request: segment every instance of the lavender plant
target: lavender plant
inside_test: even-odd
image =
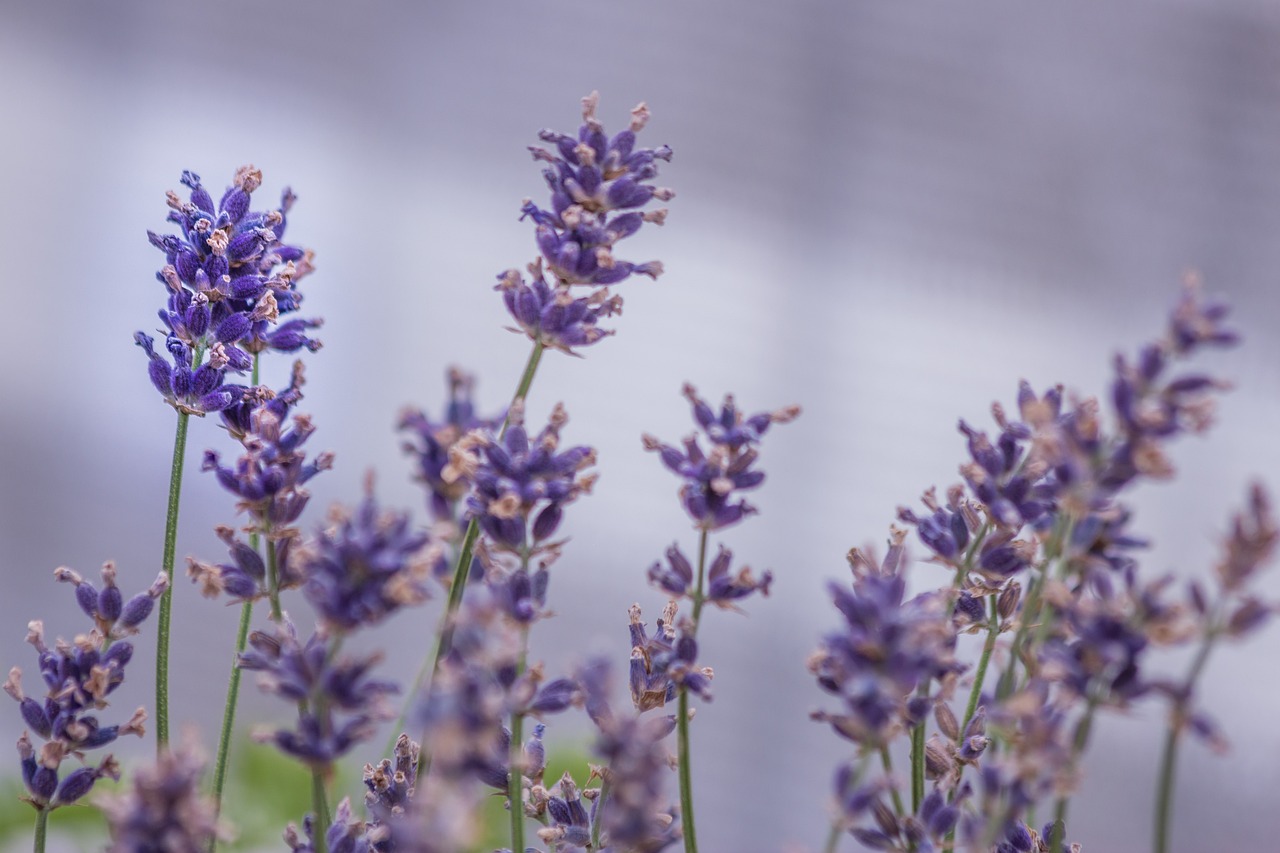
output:
[[[537,258],[498,276],[497,292],[531,350],[510,405],[491,417],[476,413],[473,377],[451,368],[442,418],[409,409],[399,421],[427,500],[428,526],[378,504],[371,474],[359,502],[333,508],[322,525],[308,520],[310,479],[333,466],[333,454],[310,451],[313,417],[299,412],[305,369],[299,360],[281,390],[258,384],[262,353],[316,351],[315,320],[290,318],[302,301],[296,283],[313,269],[311,252],[281,242],[292,193],[273,211],[250,210],[261,174],[244,166],[216,206],[196,175],[183,173],[190,199],[168,196],[176,234],[149,237],[165,254],[164,356],[147,333],[136,333],[155,389],[178,412],[162,570],[151,587],[126,600],[108,562],[99,587],[67,567],[56,570],[93,626],[49,648],[39,621],[29,627],[47,693],[29,696],[16,667],[5,684],[27,729],[17,741],[22,778],[36,815],[35,851],[43,853],[50,812],[84,800],[98,780],[122,773],[111,754],[92,762],[86,754],[143,729],[143,708],[123,723],[99,720],[133,655],[130,639],[159,600],[156,764],[134,770],[127,791],[96,800],[108,819],[112,851],[213,850],[231,834],[221,812],[242,671],[293,708],[291,722],[257,727],[256,738],[307,769],[311,810],[282,831],[287,848],[308,853],[456,853],[477,848],[485,792],[495,792],[507,809],[504,851],[635,853],[698,849],[690,753],[693,697],[709,703],[714,672],[700,656],[704,608],[738,611],[749,597],[770,594],[773,572],[754,573],[711,537],[755,514],[747,495],[765,482],[758,460],[764,434],[800,414],[797,405],[748,416],[729,395],[716,410],[686,384],[696,432],[675,445],[644,434],[642,444],[679,478],[678,499],[698,536],[692,551],[676,540],[646,576],[666,600],[651,626],[637,603],[628,610],[629,646],[556,677],[530,655],[531,628],[551,615],[551,576],[573,570],[565,536],[567,507],[590,493],[598,475],[592,446],[563,444],[568,410],[557,403],[544,426],[526,426],[527,397],[546,349],[574,355],[618,331],[599,324],[619,314],[623,300],[608,289],[636,276],[658,277],[662,263],[623,260],[617,246],[648,223],[663,224],[671,191],[651,184],[671,149],[636,147],[649,115],[642,104],[621,133],[606,135],[592,94],[576,136],[544,130],[532,152],[550,191],[545,207],[526,200],[520,216],[533,224]],[[1204,350],[1235,344],[1224,306],[1188,289],[1161,339],[1115,361],[1108,419],[1099,400],[1020,384],[1015,417],[997,403],[992,433],[960,422],[968,454],[958,483],[899,510],[883,558],[867,548],[849,551],[852,582],[828,587],[841,619],[807,663],[830,704],[812,714],[848,745],[832,782],[833,818],[824,849],[834,852],[847,836],[874,851],[1074,852],[1065,821],[1096,720],[1143,703],[1164,703],[1169,724],[1156,779],[1153,850],[1169,851],[1178,746],[1188,734],[1219,747],[1223,739],[1196,688],[1218,643],[1252,635],[1276,609],[1253,586],[1280,539],[1265,490],[1255,485],[1231,525],[1210,587],[1143,572],[1127,493],[1135,483],[1172,476],[1168,443],[1206,429],[1220,380],[1182,365]],[[237,446],[233,462],[211,448],[201,464],[232,496],[242,523],[214,527],[229,556],[221,563],[190,556],[187,573],[203,595],[242,604],[210,793],[194,739],[170,749],[167,679],[173,567],[188,418],[215,413]],[[416,683],[407,690],[376,673],[383,654],[345,643],[430,598],[438,584],[446,600]],[[363,768],[364,812],[347,797],[330,807],[343,760],[397,714],[392,699],[404,693],[393,746]],[[552,725],[581,711],[594,727],[593,762],[551,772]],[[1153,650],[1193,644],[1197,649],[1182,678],[1162,676],[1151,663]],[[930,584],[908,576],[911,531],[946,582]],[[616,708],[614,687],[624,650],[631,709]],[[251,631],[256,601],[268,601],[269,622]],[[905,785],[893,770],[904,753],[911,767]],[[679,801],[666,788],[674,768]]]

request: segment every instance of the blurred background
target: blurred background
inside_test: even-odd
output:
[[[1189,269],[1233,303],[1245,346],[1207,361],[1236,384],[1211,435],[1177,445],[1178,480],[1132,494],[1152,573],[1203,574],[1252,477],[1280,488],[1280,6],[1268,0],[1133,0],[1047,5],[984,0],[959,5],[794,2],[508,3],[7,3],[0,2],[0,242],[6,322],[0,340],[0,663],[35,669],[24,626],[39,617],[54,636],[84,629],[70,590],[51,581],[58,564],[95,576],[103,559],[116,559],[127,592],[148,584],[158,570],[174,417],[151,387],[131,333],[154,329],[163,294],[145,229],[166,230],[164,194],[190,168],[217,194],[243,162],[262,168],[268,201],[289,184],[298,194],[288,237],[318,253],[303,315],[325,317],[324,350],[309,358],[304,409],[320,427],[310,446],[337,452],[336,470],[314,481],[311,524],[332,501],[355,501],[366,470],[376,471],[382,499],[426,516],[393,425],[405,404],[440,413],[448,364],[477,372],[482,410],[505,406],[527,353],[491,287],[495,274],[533,258],[532,227],[517,221],[520,199],[544,193],[526,149],[542,126],[574,132],[583,95],[598,88],[605,127],[616,130],[641,99],[654,114],[643,140],[676,150],[659,183],[678,191],[665,229],[646,228],[623,256],[664,261],[665,277],[625,283],[617,335],[576,358],[546,357],[529,401],[533,419],[563,399],[572,417],[565,440],[599,447],[601,483],[569,513],[570,546],[551,583],[557,618],[537,627],[532,652],[556,672],[597,651],[627,661],[626,607],[636,601],[655,617],[663,604],[643,575],[670,542],[696,543],[675,498],[677,482],[639,443],[642,430],[675,441],[691,428],[680,384],[689,381],[714,400],[731,390],[749,412],[801,403],[804,417],[767,437],[759,516],[723,536],[740,560],[777,575],[773,598],[704,621],[702,659],[716,668],[715,700],[697,715],[694,775],[704,849],[715,852],[817,848],[826,834],[830,772],[847,747],[806,715],[824,700],[803,666],[819,635],[837,624],[823,585],[846,577],[849,546],[883,543],[896,506],[914,503],[927,486],[954,483],[964,450],[956,418],[987,425],[991,400],[1012,403],[1018,379],[1101,392],[1112,356],[1158,335]],[[1235,746],[1225,759],[1189,745],[1179,772],[1177,850],[1221,850],[1271,839],[1280,774],[1278,626],[1220,652],[1210,666],[1203,695]],[[1163,713],[1143,704],[1097,729],[1068,834],[1088,850],[1139,850],[1147,844]],[[175,712],[213,746],[238,611],[204,599],[182,578],[175,603]],[[232,500],[197,466],[204,447],[230,447],[213,419],[192,424],[178,554],[224,559],[212,525],[233,522]],[[369,642],[390,649],[389,671],[407,680],[430,642],[437,606],[393,620]],[[150,704],[151,629],[116,704]],[[240,719],[246,727],[286,716],[249,684]],[[554,744],[581,750],[590,733],[556,720]],[[381,737],[354,758],[347,788],[359,789],[358,763],[377,760]],[[15,739],[22,723],[10,705],[0,727]],[[284,383],[284,359],[266,367],[267,384]],[[913,574],[920,586],[943,582],[928,565]]]

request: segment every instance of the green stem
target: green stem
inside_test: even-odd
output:
[[[37,811],[34,835],[34,853],[44,853],[46,844],[47,823],[48,817],[48,810],[40,807]]]
[[[280,601],[278,556],[276,543],[272,538],[269,526],[264,532],[266,546],[268,594],[272,620],[278,623],[283,619],[283,613]]]
[[[883,768],[887,776],[890,780],[890,794],[896,813],[901,817],[907,817],[901,797],[896,784],[892,783],[893,770],[891,756],[887,745],[882,744],[879,749]]]
[[[238,657],[245,649],[251,621],[253,602],[247,599],[242,606],[236,644],[236,657],[233,662],[228,688],[218,749],[216,757],[213,790],[215,817],[220,813],[222,798],[226,779],[230,746],[232,737],[242,671],[238,665]],[[216,837],[210,842],[210,851],[216,849],[217,841]],[[256,547],[255,537],[251,537],[251,547]]]
[[[326,835],[331,822],[324,782],[324,769],[317,767],[312,769],[312,802],[315,819],[313,834],[313,846],[316,853],[327,853]]]
[[[420,673],[420,677],[408,694],[408,701],[412,701],[425,687],[429,687],[439,669],[441,662],[451,649],[454,630],[454,617],[461,603],[473,556],[474,546],[479,533],[478,522],[473,518],[466,528],[455,566],[445,610],[440,619],[440,629],[429,671],[425,667]],[[545,347],[543,343],[537,340],[532,347],[523,372],[512,400],[512,408],[519,401],[523,401],[528,395]],[[425,732],[422,738],[422,758],[419,763],[417,776],[419,780],[424,779],[430,767],[430,755],[426,750],[427,738]],[[503,438],[510,423],[510,408],[500,428],[498,438]],[[421,676],[429,672],[429,679],[424,683]]]
[[[1177,749],[1183,727],[1183,716],[1185,711],[1180,701],[1172,710],[1161,759],[1156,802],[1154,847],[1155,853],[1167,853],[1169,848]],[[1188,696],[1203,670],[1218,634],[1216,628],[1222,603],[1216,606],[1209,620],[1210,629],[1206,633],[1185,679],[1181,695]]]
[[[967,702],[965,716],[961,721],[960,730],[956,744],[958,748],[962,744],[965,729],[975,716],[986,674],[999,632],[998,594],[993,593],[989,596],[990,618],[987,635],[975,673],[973,685]]]
[[[925,734],[926,720],[922,720],[912,729],[911,738],[911,776],[912,814],[918,814],[924,798],[925,780]],[[921,684],[917,694],[927,696],[927,681]]]
[[[611,780],[609,775],[605,775],[602,779],[601,785],[595,806],[591,823],[591,849],[598,850],[601,845],[601,828],[603,811],[609,794],[611,790]]]
[[[689,739],[688,726],[689,704],[687,691],[682,688],[678,695],[677,730],[679,761],[679,783],[681,807],[681,818],[685,853],[696,853],[697,847],[695,825],[693,814],[691,769],[689,758]]]
[[[156,698],[155,702],[157,743],[157,755],[167,747],[169,739],[169,709],[168,692],[169,646],[175,558],[179,508],[189,417],[189,413],[179,411],[178,416],[171,469],[162,562],[162,568],[169,582],[161,597],[158,621],[156,669]]]
[[[510,728],[508,796],[512,844],[512,851],[524,851],[524,818],[522,780],[523,744],[523,714],[514,710],[511,715]],[[528,624],[522,624],[520,629],[521,635],[521,649],[517,664],[517,677],[525,671],[527,663],[529,628]],[[526,553],[522,570],[527,571],[528,556]]]
[[[681,686],[678,696],[677,734],[682,831],[686,853],[696,853],[697,847],[695,821],[693,807],[691,760],[689,741],[689,701],[687,688]],[[695,640],[704,597],[704,585],[708,539],[708,531],[704,528],[700,534],[696,585],[693,596],[693,610],[691,635]]]

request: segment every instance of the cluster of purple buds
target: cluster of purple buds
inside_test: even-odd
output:
[[[102,587],[101,591],[74,570],[63,566],[55,569],[54,576],[57,581],[74,584],[76,600],[83,612],[94,621],[97,632],[106,640],[114,641],[138,633],[138,626],[150,615],[156,602],[168,586],[167,577],[162,571],[149,588],[133,596],[126,602],[116,582],[116,569],[113,562],[107,561],[101,569]]]
[[[718,415],[687,383],[682,392],[691,405],[694,419],[710,447],[704,452],[697,432],[684,439],[683,450],[662,443],[651,435],[643,436],[645,449],[659,453],[664,465],[686,481],[680,491],[681,502],[699,529],[710,531],[718,530],[733,524],[755,511],[738,493],[759,487],[765,479],[764,472],[752,468],[758,456],[757,445],[771,424],[791,422],[800,412],[799,406],[791,406],[775,411],[746,416],[737,409],[732,396],[726,396]]]
[[[444,558],[437,547],[428,547],[428,534],[414,529],[407,514],[380,510],[372,492],[372,479],[366,485],[366,497],[353,513],[337,506],[331,511],[329,527],[321,531],[295,558],[304,579],[302,592],[332,634],[346,634],[359,627],[377,624],[402,607],[420,603],[428,599],[428,584],[434,564]]]
[[[523,424],[522,407],[518,404],[511,409],[507,431],[501,439],[490,432],[473,432],[455,444],[445,478],[464,478],[474,485],[467,502],[469,516],[476,519],[494,549],[515,554],[526,562],[531,556],[554,550],[555,544],[549,541],[561,524],[565,506],[591,490],[597,475],[581,473],[595,462],[595,450],[582,445],[560,450],[560,432],[568,419],[564,407],[557,403],[546,426],[535,437],[528,434]]]
[[[292,367],[289,385],[277,392],[263,385],[246,388],[230,406],[221,410],[219,414],[223,424],[232,437],[243,444],[252,441],[256,426],[253,418],[254,412],[261,408],[271,413],[278,423],[285,423],[290,412],[303,397],[302,388],[305,383],[305,369],[302,360],[296,360]]]
[[[312,767],[323,769],[345,754],[356,744],[370,738],[379,722],[395,717],[385,698],[399,691],[395,684],[371,678],[370,671],[382,659],[380,654],[357,656],[334,656],[328,637],[320,630],[302,643],[293,624],[286,617],[272,635],[257,630],[249,635],[249,649],[239,656],[238,664],[241,669],[260,672],[259,685],[263,690],[299,704],[299,720],[296,728],[264,733],[261,739],[273,743],[283,752]]]
[[[577,348],[591,345],[613,334],[615,330],[599,328],[599,320],[622,314],[622,299],[602,287],[585,296],[575,296],[567,286],[554,287],[545,277],[542,259],[529,266],[530,278],[527,282],[518,270],[510,269],[499,275],[495,289],[501,292],[507,308],[520,330],[533,341],[551,349],[570,354]]]
[[[405,734],[398,737],[391,759],[383,759],[376,765],[366,764],[363,773],[363,781],[366,788],[365,797],[366,808],[371,824],[388,824],[404,814],[410,806],[415,790],[420,753],[420,747]]]
[[[191,190],[188,202],[169,193],[170,221],[180,226],[181,234],[158,235],[149,231],[150,242],[166,254],[166,264],[156,276],[169,291],[166,306],[159,315],[166,332],[165,348],[169,359],[155,351],[153,337],[138,331],[134,340],[148,356],[151,382],[176,409],[193,414],[220,411],[237,402],[246,389],[239,385],[224,385],[226,370],[242,373],[252,366],[252,354],[269,348],[289,353],[305,347],[314,351],[320,345],[306,333],[320,322],[294,319],[274,327],[282,313],[294,312],[301,301],[295,283],[312,270],[310,252],[281,243],[286,214],[294,198],[287,190],[278,209],[265,212],[250,211],[250,195],[261,183],[261,173],[249,165],[238,170],[233,183],[216,206],[197,175],[184,171],[181,182]]]
[[[608,804],[600,818],[602,833],[601,841],[605,848],[656,853],[680,840],[679,820],[664,793],[665,781],[670,774],[671,766],[661,742],[677,727],[674,715],[616,714],[609,705],[610,673],[607,661],[595,660],[580,669],[577,678],[583,693],[585,709],[600,733],[594,747],[605,763],[596,773],[611,786]]]
[[[732,552],[722,545],[708,570],[703,598],[704,603],[712,604],[722,609],[738,610],[736,603],[756,592],[767,597],[774,576],[767,570],[757,579],[749,567],[742,567],[736,572],[731,572]],[[648,577],[650,582],[673,596],[685,598],[691,597],[690,591],[694,581],[694,570],[690,561],[680,550],[676,543],[666,550],[667,566],[657,562],[649,568]]]
[[[456,617],[453,642],[421,710],[432,758],[432,773],[453,780],[474,779],[507,794],[511,735],[504,722],[514,714],[539,718],[565,710],[580,702],[580,689],[572,678],[558,678],[547,681],[540,665],[531,665],[522,671],[519,632],[495,594],[484,584],[469,589]],[[540,729],[523,746],[527,767],[521,769],[526,779],[540,770],[543,755]]]
[[[142,766],[131,774],[129,791],[100,797],[97,804],[105,811],[112,842],[107,853],[148,853],[161,849],[175,853],[206,853],[214,840],[228,840],[228,831],[219,823],[214,803],[204,795],[201,786],[204,759],[194,746],[188,744],[179,749],[162,750],[154,764]]]
[[[139,624],[150,614],[154,601],[167,586],[163,574],[150,589],[125,601],[115,583],[115,567],[109,562],[103,568],[103,590],[99,590],[70,569],[60,568],[54,573],[58,580],[75,584],[78,604],[95,623],[95,628],[69,642],[59,639],[52,648],[46,645],[41,621],[30,622],[27,640],[38,652],[40,673],[47,691],[43,700],[28,696],[23,690],[21,668],[12,667],[3,689],[19,704],[24,723],[45,742],[37,751],[26,731],[17,742],[22,772],[31,804],[44,811],[76,802],[90,791],[96,781],[104,776],[119,779],[118,765],[110,754],[94,766],[85,766],[62,774],[62,761],[72,754],[83,760],[85,751],[105,747],[124,734],[143,735],[146,712],[139,707],[125,724],[102,725],[96,713],[108,706],[108,696],[124,682],[125,668],[133,656],[133,645],[122,637],[135,633]]]
[[[617,283],[636,273],[655,277],[663,271],[660,262],[636,264],[613,257],[615,243],[637,232],[645,222],[662,223],[666,214],[665,208],[641,213],[640,209],[652,200],[667,201],[674,197],[673,191],[647,184],[658,175],[658,161],[669,161],[672,153],[666,145],[655,149],[635,148],[636,135],[648,121],[650,111],[642,104],[633,109],[630,127],[609,139],[595,115],[599,97],[596,92],[583,99],[583,122],[576,138],[549,130],[540,131],[540,140],[555,146],[555,151],[531,146],[534,159],[549,164],[543,174],[551,192],[550,211],[526,201],[522,213],[535,221],[537,243],[550,270],[561,284],[606,285]]]
[[[240,499],[238,508],[247,512],[252,519],[246,531],[265,535],[276,551],[278,570],[275,590],[291,588],[302,580],[291,556],[299,532],[295,525],[309,501],[309,492],[303,487],[313,476],[332,467],[333,454],[325,452],[308,461],[303,446],[315,429],[307,415],[296,414],[288,428],[268,405],[257,407],[250,416],[251,432],[243,437],[244,452],[232,467],[222,465],[219,454],[211,449],[205,452],[202,469],[214,472],[220,484]],[[210,597],[224,591],[238,599],[248,599],[273,593],[261,558],[248,546],[239,541],[230,528],[218,527],[218,534],[228,546],[232,559],[230,563],[216,565],[189,558],[188,574]]]
[[[669,201],[674,191],[649,184],[657,175],[659,161],[669,161],[672,152],[666,145],[655,149],[636,148],[636,135],[649,120],[648,109],[642,104],[635,108],[629,128],[609,138],[596,118],[597,93],[583,99],[583,123],[576,137],[544,129],[538,136],[554,148],[531,147],[535,160],[548,164],[543,173],[551,193],[549,210],[527,199],[522,206],[522,218],[532,219],[541,256],[528,268],[532,278],[528,283],[517,269],[500,274],[496,289],[501,291],[507,308],[519,327],[533,342],[568,353],[596,342],[613,332],[598,327],[598,320],[621,313],[622,299],[610,295],[606,288],[638,274],[656,279],[664,269],[659,261],[636,263],[614,257],[615,244],[639,231],[645,223],[663,224],[667,214],[666,208],[641,210],[653,200]],[[577,296],[571,291],[575,285],[594,289],[587,295]]]
[[[401,414],[399,429],[410,434],[413,440],[404,442],[404,450],[416,459],[416,477],[428,491],[428,507],[435,521],[456,524],[459,503],[469,494],[470,482],[462,478],[445,479],[445,472],[449,465],[451,449],[463,436],[476,430],[494,431],[500,428],[505,414],[490,418],[481,418],[476,413],[472,398],[475,378],[453,366],[448,372],[449,400],[442,420],[436,422],[419,410],[408,410]]]
[[[942,685],[966,668],[954,658],[955,633],[948,615],[952,606],[941,593],[926,593],[905,600],[906,583],[900,569],[903,531],[896,531],[888,554],[880,566],[859,551],[850,555],[855,577],[851,588],[833,582],[828,588],[845,622],[841,629],[826,636],[807,664],[823,690],[841,698],[843,705],[837,712],[815,711],[813,719],[829,723],[836,733],[856,743],[871,746],[885,745],[892,736],[923,721],[936,700],[933,696],[918,694],[917,685],[931,680]]]
[[[710,667],[696,666],[698,648],[696,640],[687,625],[678,630],[676,620],[677,604],[671,600],[665,607],[661,618],[656,621],[652,636],[647,632],[639,605],[632,605],[629,611],[629,629],[631,648],[629,671],[629,687],[635,709],[641,712],[661,707],[675,698],[679,689],[683,687],[706,701],[713,699],[710,686],[714,673]]]

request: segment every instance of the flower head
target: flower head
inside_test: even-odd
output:
[[[801,412],[797,405],[748,417],[738,410],[732,396],[727,396],[718,414],[686,384],[683,391],[692,408],[695,421],[701,431],[685,438],[683,450],[667,445],[647,434],[643,438],[645,449],[659,453],[664,465],[685,481],[679,493],[684,507],[699,528],[710,531],[730,526],[756,510],[738,494],[758,487],[765,480],[764,472],[752,468],[758,457],[757,445],[771,424],[793,421]],[[704,438],[711,447],[704,450],[699,438]]]
[[[649,110],[642,104],[633,109],[629,128],[609,138],[596,117],[599,95],[594,93],[583,99],[583,123],[576,137],[549,130],[540,131],[539,139],[554,146],[554,151],[539,147],[530,148],[536,160],[548,163],[543,175],[551,192],[550,209],[543,209],[527,200],[522,213],[535,221],[537,242],[549,269],[560,284],[609,285],[638,273],[656,278],[662,270],[660,262],[637,264],[613,257],[614,244],[638,231],[645,222],[663,223],[667,210],[640,211],[652,200],[666,201],[675,196],[670,189],[652,187],[648,182],[657,176],[659,161],[670,161],[672,150],[664,145],[656,149],[636,148],[636,135],[648,122]]]
[[[302,642],[293,624],[286,617],[271,635],[257,630],[249,635],[249,649],[239,656],[238,666],[242,669],[261,673],[258,686],[291,702],[300,703],[298,723],[295,729],[283,729],[265,733],[262,739],[273,743],[283,752],[311,766],[323,768],[346,753],[356,744],[372,736],[378,722],[394,717],[386,704],[386,697],[399,691],[393,683],[374,679],[370,673],[382,655],[334,656],[329,638],[321,631]]]
[[[330,516],[330,524],[295,558],[303,579],[303,594],[317,611],[323,623],[336,633],[346,633],[358,627],[376,624],[403,606],[420,603],[428,597],[427,583],[433,562],[441,555],[427,549],[428,535],[413,528],[408,515],[381,510],[373,496],[371,479],[364,501],[352,512],[336,506]]]
[[[427,488],[429,509],[437,521],[456,522],[457,505],[468,495],[471,483],[466,478],[456,477],[446,480],[445,472],[449,465],[451,450],[463,436],[475,430],[494,430],[500,427],[505,413],[489,418],[481,418],[476,413],[472,398],[475,377],[453,366],[447,373],[449,400],[442,418],[436,422],[420,410],[407,410],[401,415],[399,429],[412,437],[402,446],[416,461],[416,478]]]
[[[230,834],[217,820],[217,809],[201,790],[201,777],[205,761],[195,746],[189,744],[177,749],[161,751],[155,763],[138,768],[131,775],[129,791],[99,798],[98,803],[106,813],[112,842],[108,853],[150,853],[159,849],[158,842],[170,853],[204,853],[215,839],[225,840]]]

